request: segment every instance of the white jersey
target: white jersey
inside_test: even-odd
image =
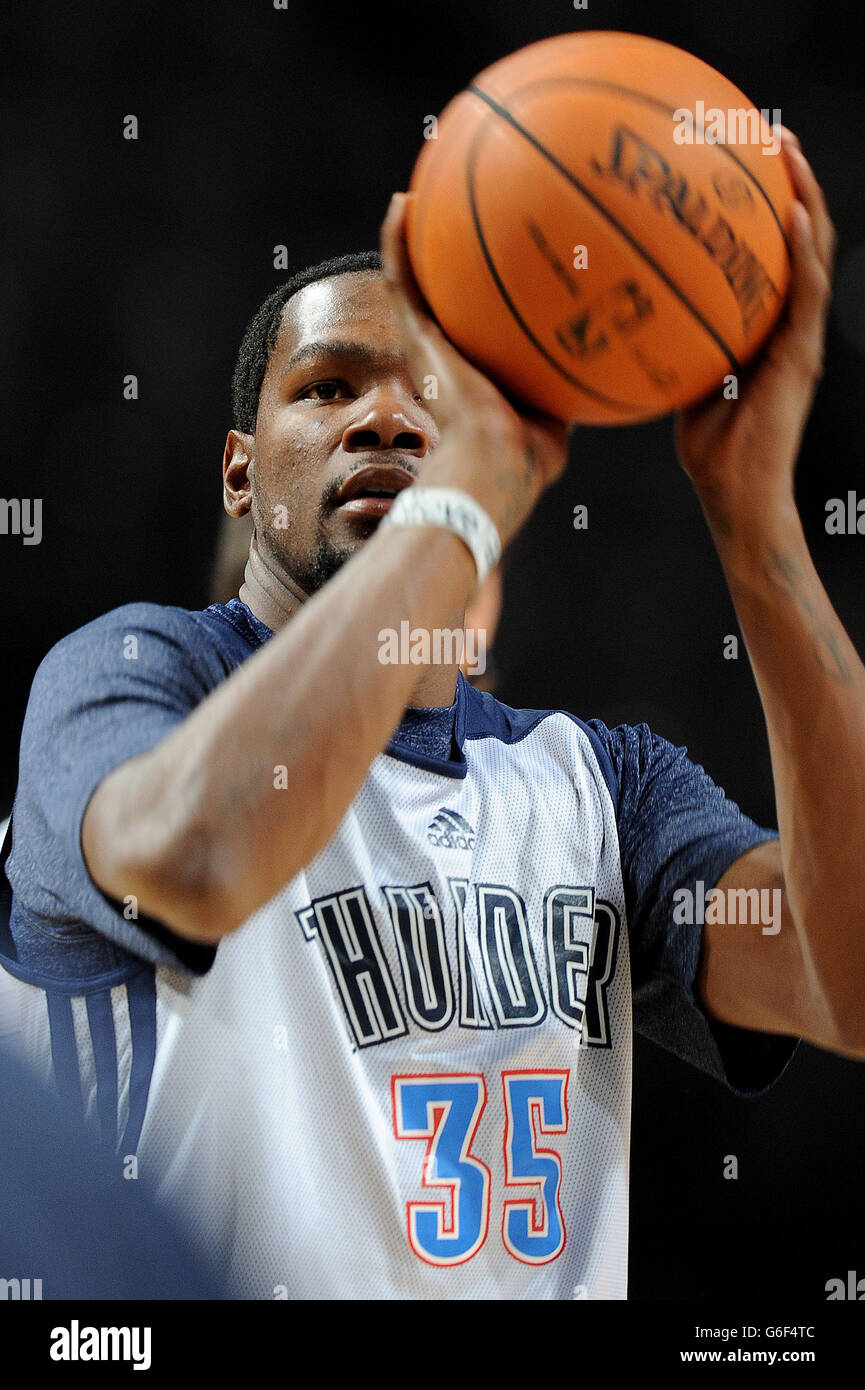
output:
[[[330,844],[215,951],[193,946],[98,891],[82,858],[80,826],[88,798],[109,770],[154,745],[271,635],[238,600],[200,612],[137,604],[113,611],[57,643],[36,672],[23,730],[7,874],[0,874],[0,956],[14,981],[15,1019],[5,1018],[31,1058],[117,1155],[125,1177],[136,1174],[192,1216],[203,1247],[237,1295],[253,1298],[625,1298],[632,1026],[729,1084],[763,1090],[790,1059],[791,1041],[712,1027],[696,997],[701,928],[675,923],[670,902],[678,886],[711,885],[740,853],[772,835],[750,822],[697,765],[646,727],[586,725],[565,712],[511,709],[459,679],[453,709],[407,713],[387,751],[377,756]],[[117,660],[135,633],[137,660]]]
[[[241,1297],[307,1299],[624,1298],[626,1294],[632,1021],[624,895],[614,806],[593,743],[581,723],[562,713],[545,713],[513,730],[482,726],[476,711],[474,728],[465,731],[463,768],[387,752],[377,757],[333,839],[304,871],[220,945],[212,969],[199,978],[160,966],[111,988],[111,1043],[116,1059],[121,1162],[142,1121],[137,1170],[191,1217],[203,1244]],[[66,991],[85,1109],[94,1117],[105,1102],[106,1042],[92,996]],[[36,1060],[62,1059],[63,1005],[26,980],[20,987],[23,1028]],[[146,979],[155,978],[154,1035],[150,1041]]]

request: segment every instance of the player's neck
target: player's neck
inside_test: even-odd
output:
[[[239,590],[239,597],[259,620],[274,632],[280,631],[309,596],[285,571],[275,573],[265,562],[260,553],[255,536],[253,536],[245,568],[244,579]]]
[[[259,620],[274,632],[280,631],[310,596],[284,571],[276,573],[266,564],[253,537],[245,569],[244,579],[239,590],[239,597]],[[446,707],[454,702],[457,680],[457,665],[438,664],[425,667],[408,701],[409,706],[420,708]],[[464,617],[461,611],[454,620],[461,625]]]

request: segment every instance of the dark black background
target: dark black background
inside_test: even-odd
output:
[[[4,427],[2,495],[43,498],[43,542],[37,547],[0,535],[0,615],[7,715],[3,728],[0,812],[8,811],[14,793],[19,729],[34,668],[56,639],[110,608],[136,599],[203,607],[220,508],[220,458],[230,416],[228,386],[239,336],[256,305],[277,282],[272,247],[285,242],[292,266],[375,245],[389,194],[406,186],[424,125],[484,65],[535,39],[572,29],[611,28],[647,33],[693,50],[796,130],[826,192],[839,235],[836,293],[823,380],[801,457],[797,486],[807,534],[829,593],[860,652],[865,648],[865,537],[825,535],[825,500],[864,486],[860,417],[865,380],[865,207],[861,195],[863,83],[861,53],[847,30],[858,8],[812,0],[638,3],[592,0],[585,12],[562,0],[414,0],[407,4],[290,0],[287,12],[265,0],[183,4],[79,2],[24,6],[2,20],[0,371]],[[775,824],[770,769],[761,711],[745,657],[725,662],[722,639],[738,627],[698,505],[676,463],[667,421],[643,427],[579,431],[568,475],[543,501],[514,550],[499,648],[505,701],[651,725],[680,744],[758,821]],[[861,1170],[865,1067],[805,1047],[767,1097],[747,1103],[638,1038],[635,1069],[631,1297],[823,1297],[826,1279],[865,1267]],[[572,530],[574,504],[589,506],[589,530]],[[140,398],[123,401],[125,374],[138,374]],[[122,139],[123,116],[139,117],[139,140]],[[721,1178],[726,1154],[739,1156],[739,1180]]]

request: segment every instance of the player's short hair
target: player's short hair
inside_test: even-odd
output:
[[[271,352],[277,340],[284,306],[293,295],[314,282],[346,273],[382,270],[379,251],[365,251],[332,258],[298,271],[267,297],[248,324],[241,342],[232,381],[232,403],[234,427],[248,433],[254,433],[261,389]]]

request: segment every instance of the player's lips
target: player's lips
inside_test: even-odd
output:
[[[341,510],[364,516],[382,516],[389,510],[396,495],[414,482],[413,476],[399,466],[367,466],[350,475],[336,495],[335,506]]]

